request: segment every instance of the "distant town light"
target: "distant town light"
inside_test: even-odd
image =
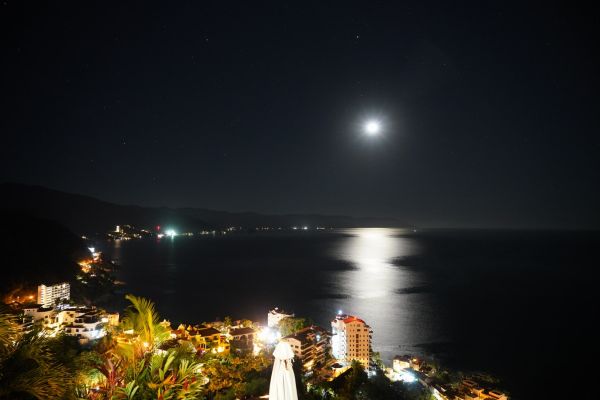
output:
[[[166,231],[165,234],[170,237],[173,237],[177,235],[176,231],[172,229],[170,229]]]
[[[342,315],[343,313],[344,312],[340,309],[339,311],[338,309],[338,315]]]
[[[89,247],[88,249],[91,253],[95,253],[95,247]]]

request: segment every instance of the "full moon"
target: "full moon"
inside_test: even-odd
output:
[[[379,122],[374,120],[370,120],[365,123],[364,128],[367,135],[373,136],[379,133],[381,129],[381,126]]]

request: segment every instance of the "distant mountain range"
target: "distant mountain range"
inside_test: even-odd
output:
[[[87,196],[63,192],[42,187],[11,183],[2,183],[0,187],[0,206],[3,210],[59,222],[77,234],[89,234],[104,233],[113,229],[117,225],[129,224],[140,228],[151,228],[157,225],[175,227],[180,231],[188,231],[195,232],[207,229],[215,229],[236,226],[251,229],[261,226],[266,226],[288,228],[293,226],[328,227],[344,228],[353,227],[398,227],[407,226],[396,219],[382,218],[358,218],[347,216],[333,216],[310,214],[269,215],[250,212],[231,212],[194,208],[145,207],[110,203]]]

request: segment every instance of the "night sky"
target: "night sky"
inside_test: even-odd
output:
[[[0,181],[36,184],[120,203],[145,205],[190,206],[235,211],[319,213],[393,217],[421,226],[457,227],[600,228],[599,97],[597,15],[589,9],[502,2],[388,2],[278,2],[259,6],[257,2],[166,1],[152,6],[146,2],[32,2],[6,0],[0,3],[2,133]],[[381,122],[381,134],[371,137],[364,134],[363,124],[373,117]]]

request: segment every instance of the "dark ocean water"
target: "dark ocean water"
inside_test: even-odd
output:
[[[291,310],[326,327],[338,309],[362,317],[374,329],[374,347],[387,363],[396,354],[413,353],[438,359],[448,365],[465,370],[480,370],[499,375],[517,398],[554,397],[563,386],[561,375],[583,369],[596,349],[597,293],[596,272],[600,247],[600,234],[585,232],[451,231],[414,232],[395,229],[351,229],[327,232],[237,234],[224,237],[202,237],[108,243],[103,245],[105,252],[121,264],[120,278],[127,283],[122,291],[150,298],[155,302],[161,315],[175,323],[182,321],[196,323],[226,316],[266,321],[266,311],[275,306]],[[119,308],[126,303],[118,296],[114,305]]]

